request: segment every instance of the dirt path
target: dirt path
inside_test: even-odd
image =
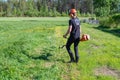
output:
[[[111,76],[115,77],[119,80],[120,80],[120,72],[116,70],[112,69],[108,68],[110,67],[104,66],[99,68],[98,68],[94,70],[95,75],[98,76],[100,75]]]

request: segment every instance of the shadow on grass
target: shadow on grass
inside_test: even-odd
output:
[[[28,58],[36,60],[45,60],[50,61],[50,57],[53,56],[50,52],[44,52],[39,54],[41,55],[30,55],[24,52],[22,53],[28,57]]]
[[[120,37],[120,29],[117,28],[113,29],[108,28],[110,27],[99,26],[98,27],[94,27],[94,28],[102,31],[105,32],[112,34],[118,37]]]
[[[36,56],[38,55],[34,56],[31,56],[32,59],[37,60],[45,60],[50,61],[50,57],[54,55],[52,54],[54,50],[54,48],[52,47],[48,47],[50,48],[43,48],[42,53],[41,51],[40,55]]]
[[[29,55],[28,52],[27,52],[24,50],[22,50],[22,53],[26,56],[31,59],[38,60],[45,60],[50,61],[50,57],[53,56],[52,53],[53,50],[46,48],[44,48],[42,53],[39,54],[41,55]]]
[[[65,63],[64,59],[57,59],[56,61],[60,62]]]
[[[47,61],[51,60],[48,58],[53,55],[49,53],[42,53],[42,55],[35,57],[31,56],[31,58],[37,60],[37,59],[40,60],[49,60]]]

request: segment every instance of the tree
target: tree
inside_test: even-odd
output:
[[[0,1],[0,18],[3,14],[3,3],[4,2]]]
[[[120,0],[92,0],[95,2],[93,3],[94,5],[95,12],[97,16],[106,16],[110,14],[112,14],[118,12],[117,9],[118,3],[119,5]]]
[[[80,4],[81,2],[80,8],[81,6],[81,12],[84,13],[92,13],[93,8],[92,10],[93,6],[93,0],[81,0]]]
[[[110,0],[94,0],[93,5],[94,3],[95,14],[98,16],[105,16],[109,15],[110,11]]]
[[[116,13],[119,12],[118,9],[118,5],[120,4],[120,0],[110,0],[110,14]]]
[[[55,15],[56,16],[61,16],[59,15],[64,16],[62,15],[66,16],[68,12],[69,9],[73,8],[77,9],[77,11],[83,14],[90,14],[90,15],[95,13],[98,16],[106,16],[110,14],[117,13],[118,11],[117,6],[118,8],[118,2],[119,4],[120,0],[0,0],[0,13],[2,13],[1,16],[32,16],[30,17],[35,16],[51,16]]]
[[[27,8],[26,5],[27,7],[26,2],[26,0],[19,0],[19,8],[21,12],[21,15],[19,16],[24,16],[24,14]]]
[[[11,0],[7,0],[7,5],[6,12],[6,16],[12,16],[12,1]]]

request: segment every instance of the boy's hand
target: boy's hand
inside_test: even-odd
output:
[[[63,35],[63,38],[67,38],[67,36],[65,35]]]

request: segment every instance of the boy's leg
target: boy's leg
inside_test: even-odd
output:
[[[72,46],[73,40],[70,38],[69,38],[66,45],[66,48],[69,54],[70,58],[70,62],[74,62],[74,57],[72,52],[70,48],[71,44]]]
[[[75,40],[74,43],[74,48],[76,60],[77,63],[79,61],[79,57],[78,50],[79,38]]]

